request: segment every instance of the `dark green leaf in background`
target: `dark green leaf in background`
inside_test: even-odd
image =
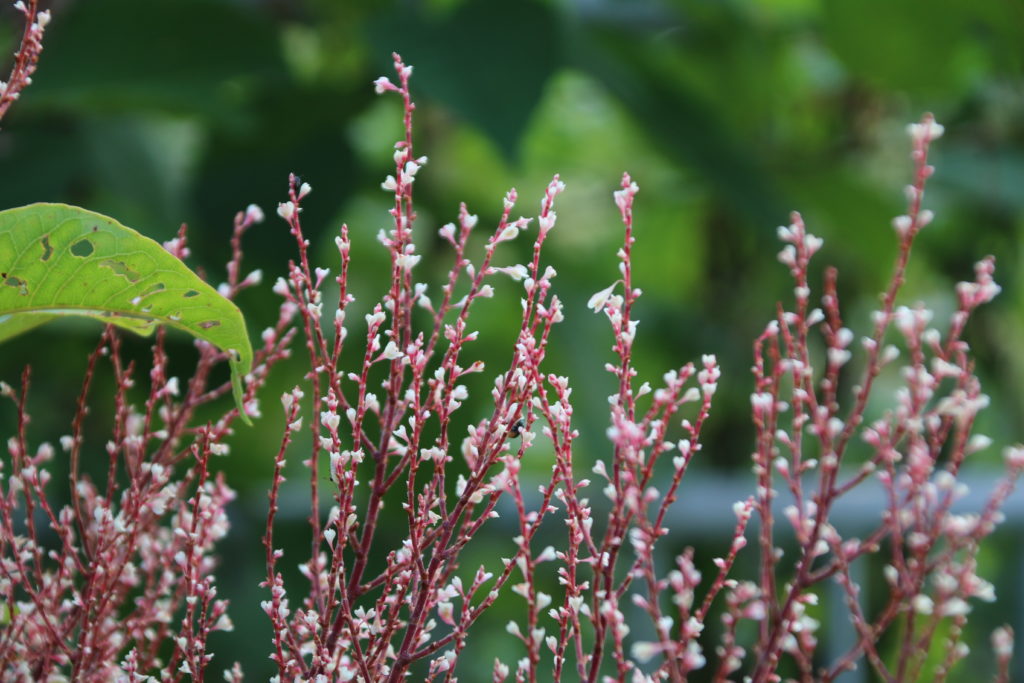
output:
[[[417,90],[439,100],[492,138],[507,157],[516,159],[518,143],[543,93],[544,86],[562,64],[558,17],[549,6],[530,0],[476,0],[462,4],[452,14],[442,17],[422,17],[412,11],[381,18],[371,25],[371,37],[384,49],[374,51],[375,56],[383,56],[391,50],[400,51],[406,63],[414,65]]]
[[[230,85],[241,85],[245,80],[283,74],[285,68],[279,54],[278,39],[272,25],[262,17],[231,3],[210,0],[92,0],[72,4],[49,29],[45,60],[46,76],[33,86],[31,106],[69,106],[99,112],[112,112],[143,108],[183,113],[224,114],[232,96]]]

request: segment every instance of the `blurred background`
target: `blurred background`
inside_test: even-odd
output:
[[[902,188],[911,176],[905,125],[931,110],[947,130],[931,156],[938,169],[925,200],[938,216],[917,243],[903,302],[925,301],[942,321],[954,305],[953,287],[984,254],[996,254],[1002,295],[978,314],[968,332],[991,404],[978,427],[998,444],[973,458],[968,476],[980,501],[1000,471],[999,447],[1022,438],[1024,363],[1024,251],[1024,4],[1007,0],[635,0],[234,0],[55,0],[39,71],[0,131],[0,208],[57,200],[103,212],[159,241],[187,222],[195,267],[222,282],[233,215],[253,202],[272,214],[292,171],[313,185],[302,220],[320,265],[335,266],[334,236],[343,221],[352,228],[354,321],[384,292],[388,258],[374,237],[388,222],[389,197],[378,185],[392,169],[391,145],[400,135],[399,98],[374,96],[371,81],[391,72],[392,50],[415,66],[416,151],[431,158],[417,182],[422,277],[435,283],[451,261],[435,230],[456,217],[460,200],[492,226],[507,188],[519,190],[517,214],[532,215],[554,172],[568,185],[544,259],[557,268],[556,291],[568,306],[548,367],[571,377],[576,390],[581,470],[605,450],[611,333],[584,302],[615,279],[621,227],[610,195],[627,169],[641,186],[636,211],[635,281],[643,289],[636,361],[644,380],[713,351],[724,369],[704,449],[684,483],[664,549],[666,564],[684,545],[695,545],[704,565],[728,546],[734,501],[751,492],[751,342],[792,289],[778,261],[775,228],[796,208],[825,243],[815,271],[836,264],[849,326],[862,332],[891,269],[896,241],[889,220],[904,210]],[[268,621],[259,609],[265,495],[282,421],[276,396],[300,380],[301,361],[280,370],[263,396],[265,417],[252,428],[240,428],[222,468],[239,494],[219,576],[220,593],[231,598],[236,634],[211,637],[215,672],[239,659],[252,681],[270,676]],[[90,323],[66,321],[4,344],[0,378],[13,384],[25,363],[34,366],[31,437],[37,442],[66,434],[85,361],[100,331]],[[1015,496],[1005,525],[981,555],[981,574],[997,584],[998,603],[976,606],[966,637],[975,652],[956,680],[977,680],[990,664],[988,632],[1005,621],[1024,627],[1022,502]],[[246,269],[263,268],[265,284],[239,300],[254,336],[276,318],[277,299],[269,291],[295,245],[276,216],[248,234]],[[472,350],[495,371],[507,362],[519,312],[517,285],[507,284],[472,316],[483,340]],[[521,654],[503,628],[522,603],[510,598],[476,630],[461,680],[484,680],[496,653],[510,664]],[[303,474],[296,469],[286,493],[281,532],[289,571],[305,557]],[[851,636],[837,595],[819,607],[823,640],[836,650]],[[487,542],[471,547],[464,572],[507,552],[510,529],[497,523]],[[878,506],[868,491],[849,508],[844,524],[856,536],[876,517]],[[11,54],[21,24],[9,6],[0,11],[0,54]],[[188,338],[171,335],[181,373],[195,358]],[[106,406],[95,405],[91,446],[101,454]],[[502,266],[526,260],[526,241],[500,255]],[[483,399],[463,410],[474,422],[489,410]],[[526,469],[542,477],[549,467],[539,455]],[[131,339],[128,350],[144,359],[148,342]],[[879,567],[865,566],[868,594]],[[739,569],[752,578],[753,551]],[[8,434],[12,416],[8,405],[0,422]],[[873,680],[862,670],[844,681]],[[488,372],[475,395],[487,396]]]

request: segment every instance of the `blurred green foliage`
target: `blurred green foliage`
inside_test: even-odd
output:
[[[272,214],[293,170],[315,187],[302,216],[322,265],[334,265],[333,236],[343,220],[353,231],[355,319],[383,292],[386,257],[374,237],[387,223],[388,198],[379,188],[401,127],[397,101],[373,96],[371,80],[389,72],[393,49],[415,66],[417,152],[431,157],[417,189],[423,276],[436,283],[449,257],[435,233],[464,200],[485,226],[496,219],[507,187],[519,188],[522,213],[530,216],[554,172],[568,185],[545,259],[558,269],[557,292],[567,303],[568,320],[555,335],[551,366],[574,380],[582,459],[603,451],[609,331],[583,304],[614,279],[620,228],[610,194],[625,169],[638,181],[636,281],[647,293],[640,302],[637,363],[646,379],[709,351],[719,355],[724,374],[699,467],[745,477],[752,432],[747,415],[751,342],[791,288],[776,258],[775,228],[796,208],[826,243],[818,264],[837,264],[850,326],[862,329],[893,261],[892,216],[902,212],[902,192],[910,171],[904,125],[931,110],[948,130],[934,152],[938,171],[926,200],[938,215],[918,244],[904,301],[925,300],[941,313],[950,311],[953,287],[985,253],[997,254],[1004,295],[975,319],[969,333],[992,404],[981,429],[1001,444],[1021,438],[1024,322],[1021,235],[1024,225],[1024,4],[999,0],[635,0],[146,0],[57,1],[38,73],[0,132],[0,208],[46,200],[72,203],[105,213],[161,241],[187,221],[194,260],[214,285],[223,279],[233,214],[253,201]],[[240,494],[220,576],[222,591],[231,596],[238,634],[213,638],[218,667],[240,658],[254,681],[268,674],[269,629],[258,607],[264,493],[282,420],[275,397],[299,379],[301,351],[264,395],[264,420],[237,435],[231,457],[220,462]],[[34,438],[52,440],[66,431],[86,353],[98,334],[93,326],[61,323],[5,345],[0,376],[11,383],[25,363],[34,363]],[[473,315],[484,341],[473,351],[495,368],[506,362],[519,304],[512,283]],[[1021,559],[997,548],[984,559],[1007,603],[982,614],[972,630],[980,647],[992,625],[1020,617],[1020,590],[1012,583]],[[274,218],[247,236],[246,263],[272,280],[284,272],[293,245],[284,225]],[[276,304],[268,285],[239,301],[254,335],[274,319]],[[501,611],[477,630],[485,657],[509,645]],[[296,467],[284,508],[300,540],[304,489]],[[703,543],[699,554],[708,559],[725,541],[703,540],[696,520],[671,543]],[[4,8],[0,48],[13,46],[16,16]],[[178,370],[185,373],[193,353],[186,338],[177,337]],[[94,448],[100,449],[104,406],[92,415]],[[480,545],[467,560],[491,561],[500,549]],[[522,243],[500,255],[508,264],[527,259]],[[294,567],[307,541],[294,540],[284,561]],[[143,358],[146,344],[129,341]],[[994,467],[995,455],[977,456]]]

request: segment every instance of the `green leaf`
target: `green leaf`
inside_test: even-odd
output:
[[[149,335],[157,325],[165,325],[186,331],[228,353],[234,397],[243,421],[250,423],[243,407],[243,376],[251,370],[252,351],[241,311],[156,242],[108,217],[76,207],[60,204],[40,203],[0,212],[0,342],[60,316],[75,315],[89,317],[141,335]]]
[[[822,4],[822,36],[831,52],[857,77],[874,87],[930,97],[932,102],[940,93],[948,97],[968,96],[976,91],[979,80],[985,78],[985,52],[997,52],[1001,46],[996,36],[985,30],[975,7],[990,3],[967,3],[956,0],[835,0]],[[923,30],[906,30],[921,21],[927,15],[927,28]],[[1019,16],[1008,21],[1017,23],[1019,33]],[[1019,37],[1015,42],[1019,53]]]
[[[698,170],[724,199],[746,216],[750,224],[760,226],[787,214],[771,182],[752,160],[749,145],[744,147],[721,121],[713,106],[672,72],[672,52],[659,44],[641,45],[628,35],[597,29],[578,33],[572,51],[575,67],[591,76],[622,102],[660,149],[672,159]],[[754,234],[759,239],[769,239],[770,233],[762,230]]]
[[[445,16],[440,16],[415,3],[400,12],[388,11],[368,25],[368,31],[375,44],[396,46],[407,64],[415,65],[414,90],[437,99],[493,139],[507,158],[516,159],[520,140],[549,80],[563,63],[558,16],[548,3],[531,0],[468,0]],[[385,50],[376,50],[377,54],[386,55]],[[381,66],[390,69],[390,62]]]
[[[29,107],[71,109],[79,116],[83,111],[111,113],[146,109],[177,112],[237,121],[242,114],[236,103],[250,84],[287,75],[276,32],[269,14],[243,8],[239,3],[210,0],[93,0],[69,5],[47,30],[46,77],[38,79]]]

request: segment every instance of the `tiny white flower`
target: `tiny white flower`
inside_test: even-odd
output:
[[[253,223],[259,223],[263,221],[265,217],[261,208],[255,204],[250,204],[247,208],[245,213],[246,219]]]
[[[596,293],[588,300],[587,306],[596,313],[601,312],[618,283],[618,280],[610,286]]]
[[[907,133],[914,141],[932,141],[942,136],[944,132],[944,127],[933,120],[929,120],[924,123],[912,123],[907,126]]]
[[[519,233],[519,229],[514,226],[506,226],[502,231],[496,241],[499,242],[513,240],[517,237]]]
[[[295,210],[295,205],[290,201],[278,204],[277,212],[280,217],[288,221],[294,216]]]
[[[421,255],[417,254],[400,254],[396,259],[396,263],[401,270],[411,270],[421,259]]]
[[[901,215],[896,217],[892,220],[892,224],[897,233],[901,236],[905,236],[909,232],[913,225],[913,219],[907,215]]]
[[[551,230],[554,226],[557,218],[555,211],[549,211],[546,215],[542,215],[538,219],[539,230],[541,234],[545,234]]]
[[[382,357],[389,360],[394,360],[399,358],[403,355],[394,341],[389,341],[382,352]]]
[[[932,614],[934,607],[934,603],[931,598],[923,594],[917,594],[911,601],[911,605],[916,613],[923,615],[928,615]]]

